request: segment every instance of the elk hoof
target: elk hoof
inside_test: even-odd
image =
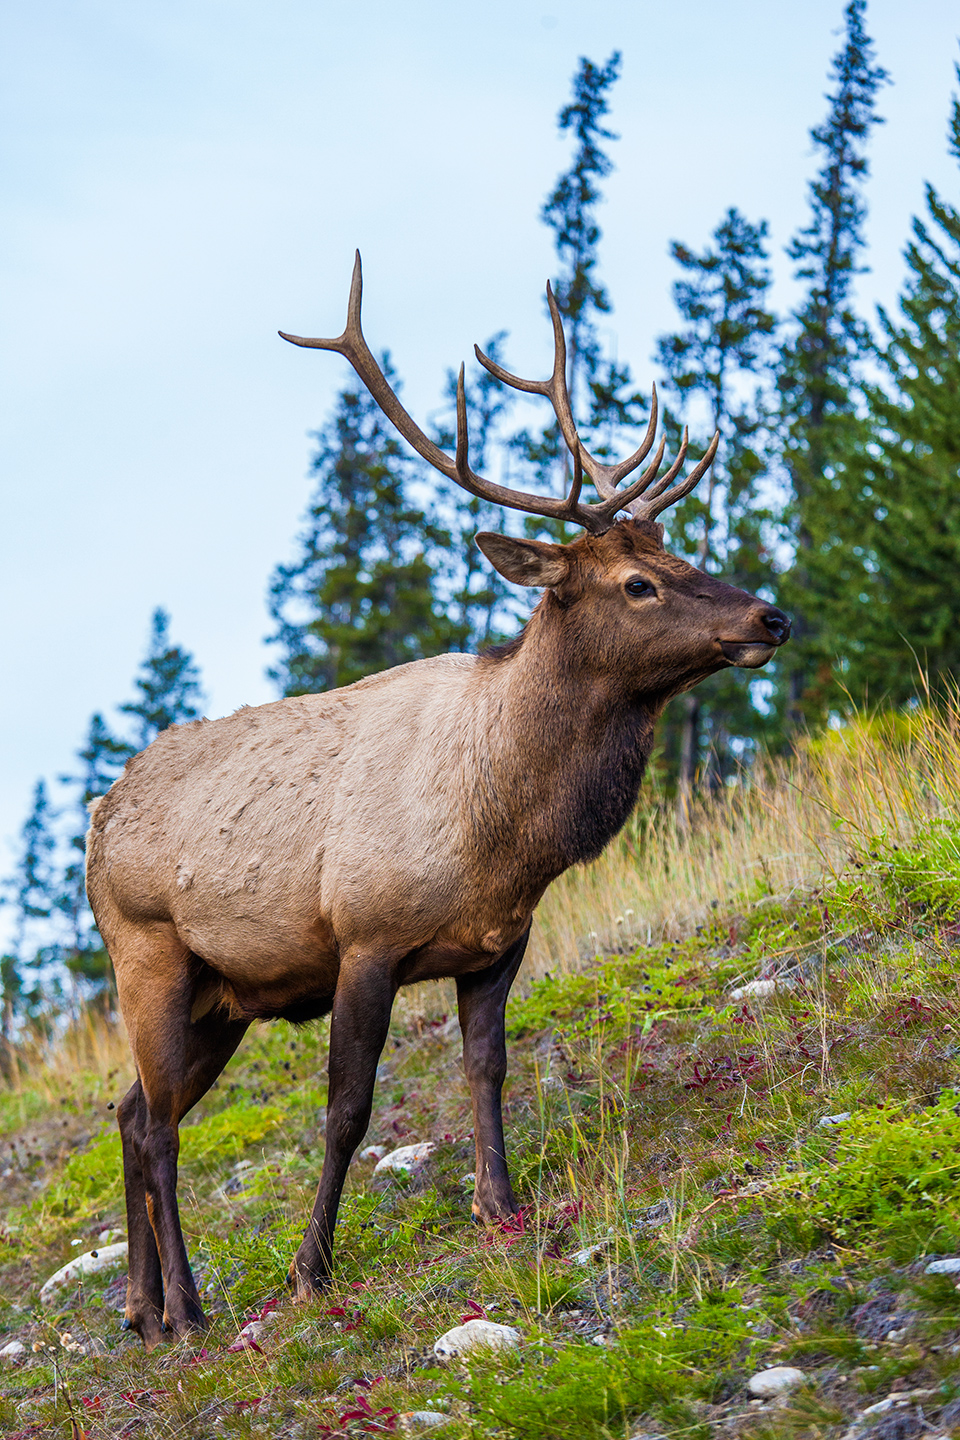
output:
[[[120,1331],[129,1331],[133,1328],[131,1320],[125,1316],[120,1320]]]

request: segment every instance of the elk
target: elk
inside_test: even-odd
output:
[[[586,533],[564,545],[491,533],[476,536],[482,553],[509,582],[544,590],[526,626],[514,642],[480,655],[452,654],[399,666],[333,692],[284,699],[220,718],[171,727],[135,758],[93,811],[88,844],[88,894],[113,965],[138,1077],[119,1105],[129,1240],[129,1273],[124,1322],[152,1349],[165,1329],[179,1336],[206,1324],[181,1233],[176,1196],[179,1123],[216,1080],[253,1020],[279,1017],[297,1023],[330,1013],[326,1146],[313,1214],[290,1271],[298,1295],[314,1295],[328,1282],[338,1205],[348,1165],[368,1125],[377,1065],[398,987],[431,978],[454,977],[477,1147],[473,1219],[489,1223],[517,1212],[505,1157],[500,1095],[506,1071],[504,1004],[523,957],[533,913],[547,885],[568,867],[597,857],[634,808],[658,717],[668,699],[726,666],[763,666],[790,634],[784,613],[665,552],[658,515],[694,488],[714,459],[718,438],[684,478],[687,436],[663,477],[664,440],[638,478],[622,486],[652,450],[658,421],[655,390],[646,437],[633,455],[617,464],[603,464],[583,448],[571,413],[562,318],[548,286],[555,345],[554,371],[546,381],[521,380],[476,351],[486,369],[510,387],[549,398],[572,461],[570,491],[561,499],[514,491],[470,469],[462,367],[455,456],[438,449],[402,407],[361,334],[361,260],[357,254],[345,330],[337,339],[282,338],[345,356],[399,433],[438,471],[474,495],[516,510],[575,523]],[[585,474],[601,498],[580,498]]]

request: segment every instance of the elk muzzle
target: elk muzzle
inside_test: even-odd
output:
[[[776,607],[767,607],[758,618],[759,626],[766,634],[767,639],[737,640],[718,640],[724,657],[729,665],[744,668],[759,668],[769,662],[778,647],[786,642],[790,635],[792,622],[790,617]]]

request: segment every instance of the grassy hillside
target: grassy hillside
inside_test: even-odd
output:
[[[122,1033],[90,1018],[49,1051],[24,1049],[16,1082],[0,1094],[0,1348],[18,1338],[25,1353],[0,1360],[0,1436],[349,1436],[417,1430],[409,1411],[441,1411],[447,1437],[880,1436],[960,1435],[960,1275],[925,1273],[931,1260],[960,1254],[960,728],[954,715],[863,723],[810,744],[804,755],[695,817],[688,836],[664,815],[640,823],[593,868],[564,877],[543,902],[529,974],[510,1007],[511,1061],[505,1104],[513,1174],[524,1209],[518,1224],[480,1233],[468,1222],[473,1148],[451,989],[425,986],[398,1002],[366,1144],[436,1140],[431,1158],[413,1175],[373,1178],[373,1160],[354,1161],[342,1211],[335,1286],[307,1307],[286,1299],[285,1272],[304,1226],[322,1158],[326,1028],[258,1028],[182,1130],[180,1202],[191,1258],[213,1323],[202,1343],[173,1345],[148,1356],[120,1329],[123,1270],[92,1276],[41,1306],[38,1287],[58,1266],[124,1228],[117,1139],[111,1109],[131,1078]],[[440,1364],[432,1342],[464,1317],[485,1315],[520,1330],[517,1349]],[[805,1379],[776,1400],[752,1400],[747,1380],[771,1365],[800,1368]],[[257,1349],[235,1345],[242,1324],[265,1314]]]

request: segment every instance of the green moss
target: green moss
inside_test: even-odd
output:
[[[786,1182],[796,1188],[793,1196],[775,1207],[776,1218],[798,1241],[810,1247],[824,1236],[852,1248],[867,1239],[880,1241],[896,1259],[909,1260],[939,1245],[952,1245],[960,1241],[960,1202],[957,1195],[960,1172],[960,1110],[957,1091],[948,1091],[929,1109],[910,1114],[899,1107],[855,1115],[843,1127],[833,1153],[822,1153],[830,1143],[821,1134],[807,1146],[806,1155],[814,1162],[805,1173]]]
[[[606,1346],[582,1343],[555,1348],[544,1345],[517,1354],[486,1356],[469,1364],[469,1380],[454,1389],[486,1421],[502,1426],[507,1435],[519,1437],[550,1437],[554,1440],[603,1440],[629,1417],[658,1406],[697,1397],[712,1397],[720,1388],[734,1363],[757,1344],[745,1326],[737,1295],[702,1301],[680,1318],[658,1317],[610,1336]]]

